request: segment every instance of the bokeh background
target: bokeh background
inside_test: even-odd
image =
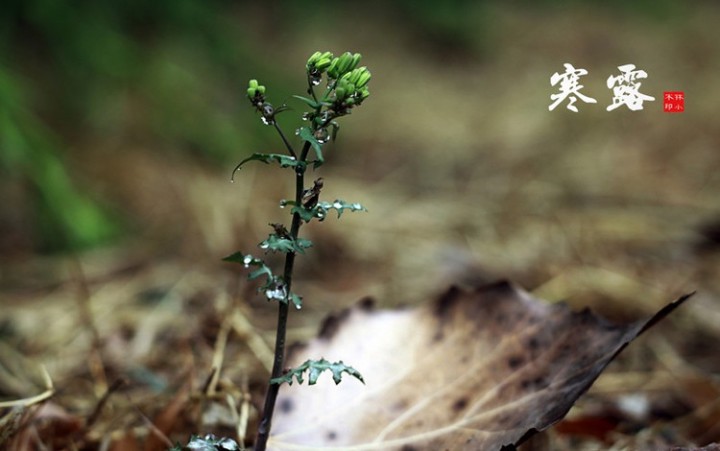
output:
[[[315,50],[360,52],[373,74],[370,99],[342,120],[338,141],[327,147],[323,196],[362,202],[369,210],[303,228],[316,247],[299,261],[297,290],[306,297],[306,308],[292,319],[291,339],[311,338],[323,316],[371,295],[384,307],[424,303],[453,284],[475,285],[507,277],[545,299],[590,307],[611,319],[628,320],[648,315],[682,293],[699,292],[683,310],[628,350],[580,403],[592,412],[613,410],[621,426],[587,445],[703,444],[720,439],[719,362],[714,351],[720,329],[720,132],[717,126],[720,64],[720,6],[714,1],[409,1],[342,4],[324,1],[239,2],[184,0],[145,2],[10,0],[0,6],[0,333],[3,364],[17,362],[0,377],[0,392],[6,400],[31,396],[43,386],[39,365],[44,365],[59,391],[52,402],[67,415],[85,419],[116,378],[127,381],[109,416],[80,434],[88,447],[141,427],[138,409],[152,416],[189,373],[200,380],[208,374],[225,312],[240,312],[245,322],[232,324],[221,380],[258,404],[273,336],[274,308],[256,296],[237,269],[219,259],[239,249],[250,251],[269,231],[266,223],[290,220],[277,201],[293,194],[290,174],[262,164],[248,166],[230,183],[231,168],[253,151],[282,152],[282,146],[271,128],[263,126],[244,96],[248,78],[266,84],[271,102],[293,107],[278,118],[288,135],[298,126],[302,106],[290,97],[305,90],[304,63]],[[640,111],[604,109],[613,99],[605,80],[628,62],[649,73],[640,91],[656,98]],[[578,102],[578,114],[561,106],[550,112],[551,76],[566,63],[588,70],[582,92],[598,100],[595,105]],[[669,114],[662,111],[663,91],[685,91],[685,113]],[[646,406],[639,418],[627,420],[620,401],[639,392]],[[179,440],[202,427],[233,428],[206,419],[170,430]],[[551,432],[534,445],[556,449],[571,442],[567,435]]]

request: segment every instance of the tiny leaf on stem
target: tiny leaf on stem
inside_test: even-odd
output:
[[[237,442],[229,438],[216,438],[214,435],[210,434],[203,437],[193,435],[185,448],[190,450],[209,451],[225,450],[230,451],[240,451],[241,449]],[[178,445],[170,451],[172,451],[184,449]]]
[[[251,156],[241,161],[234,169],[232,173],[231,180],[234,180],[235,173],[246,163],[252,161],[259,161],[268,164],[276,162],[282,167],[295,167],[299,166],[304,167],[307,163],[302,161],[298,161],[295,157],[281,154],[275,154],[253,153]]]
[[[367,211],[367,209],[358,203],[349,203],[342,200],[336,199],[332,204],[325,202],[320,202],[317,207],[322,208],[326,214],[328,210],[333,209],[337,210],[338,218],[340,218],[344,210],[348,210],[352,212],[359,211]]]
[[[287,286],[283,277],[274,275],[271,269],[266,265],[262,259],[255,258],[251,255],[237,252],[223,259],[225,261],[242,264],[246,268],[253,266],[258,268],[248,274],[248,280],[253,280],[263,276],[266,276],[265,283],[257,289],[264,292],[268,300],[277,300],[283,303],[287,303],[288,299],[292,299],[294,304],[298,307],[301,303],[301,298],[293,293],[288,293]]]
[[[309,240],[300,238],[296,239],[292,239],[292,237],[281,237],[276,234],[270,234],[266,240],[262,241],[259,245],[260,248],[268,251],[277,252],[282,252],[286,253],[295,252],[300,254],[304,254],[306,249],[312,246],[312,242]]]
[[[313,167],[316,169],[324,163],[324,159],[322,151],[322,145],[314,135],[312,129],[308,127],[301,127],[298,131],[298,135],[304,140],[311,144],[316,155],[316,159],[313,163]]]
[[[309,106],[314,109],[319,109],[322,105],[323,104],[312,99],[302,96],[296,95],[292,96],[304,102]]]
[[[316,384],[319,377],[322,372],[327,370],[331,371],[335,384],[339,384],[342,379],[342,373],[344,372],[356,378],[364,384],[364,380],[361,374],[357,370],[350,366],[346,365],[341,361],[332,363],[324,359],[318,360],[308,360],[296,368],[290,370],[280,377],[271,379],[271,384],[281,384],[285,382],[292,386],[294,376],[299,384],[302,384],[304,380],[303,374],[308,370],[308,384],[312,385]]]
[[[330,210],[336,210],[339,219],[345,210],[352,212],[359,211],[367,211],[367,209],[359,203],[351,203],[337,199],[331,203],[327,202],[319,202],[312,208],[308,208],[298,205],[294,201],[284,200],[281,203],[282,208],[287,205],[293,206],[291,213],[298,213],[303,221],[308,222],[314,218],[316,218],[320,221],[324,221],[327,215]]]

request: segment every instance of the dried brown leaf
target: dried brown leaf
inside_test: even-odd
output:
[[[317,339],[291,353],[288,365],[295,366],[308,358],[346,361],[363,373],[367,386],[349,378],[337,387],[329,377],[323,376],[316,386],[283,386],[269,446],[272,450],[340,449],[345,450],[492,450],[520,443],[535,432],[543,430],[562,419],[579,396],[585,392],[606,366],[630,341],[669,313],[690,296],[685,296],[670,304],[648,319],[625,325],[612,324],[586,310],[573,313],[565,304],[548,304],[507,283],[500,283],[469,291],[452,288],[436,302],[413,309],[375,312],[366,301],[327,321]]]

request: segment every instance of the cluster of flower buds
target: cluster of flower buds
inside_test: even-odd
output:
[[[259,84],[257,80],[253,79],[249,81],[249,85],[247,91],[248,98],[256,105],[256,101],[264,101],[264,95],[266,90],[265,86]]]
[[[337,83],[335,90],[335,103],[348,107],[358,105],[370,95],[367,85],[371,77],[371,72],[364,66],[359,68],[355,68],[341,76]]]
[[[320,101],[328,105],[328,109],[323,112],[306,113],[305,119],[316,120],[321,130],[317,132],[327,134],[325,127],[334,118],[348,114],[353,107],[361,104],[370,94],[367,85],[371,78],[371,72],[365,67],[358,67],[362,57],[360,53],[354,53],[346,52],[335,58],[331,52],[322,52],[316,51],[308,60],[306,64],[307,75],[312,88],[320,83],[324,73],[327,77],[329,90]],[[328,141],[328,136],[316,137],[320,142]]]
[[[361,54],[357,53],[353,54],[346,52],[339,57],[333,59],[327,69],[328,78],[337,80],[345,74],[355,69],[358,65],[361,59]]]
[[[265,93],[266,89],[264,85],[260,85],[257,80],[251,79],[248,86],[247,93],[249,100],[261,115],[262,122],[267,125],[273,124],[275,120],[274,117],[276,112],[272,105],[265,101]]]
[[[323,73],[327,73],[329,80],[337,80],[347,73],[352,71],[357,68],[361,59],[361,54],[357,53],[354,54],[347,52],[338,57],[334,57],[331,52],[321,52],[317,51],[308,60],[306,66],[308,76],[313,80],[313,84],[318,84]]]

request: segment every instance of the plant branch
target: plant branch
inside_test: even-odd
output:
[[[314,88],[314,86],[310,77],[309,75],[308,78],[308,94],[310,94],[315,102],[319,101],[318,100],[315,93]]]
[[[281,377],[283,373],[285,356],[286,332],[290,301],[286,298],[285,302],[278,302],[278,316],[274,360],[271,379]],[[265,451],[271,427],[271,423],[279,390],[280,384],[270,384],[266,395],[261,422],[260,422],[255,443],[255,451]],[[296,253],[290,251],[286,256],[283,276],[286,292],[289,296],[292,282],[292,275]],[[304,173],[307,168],[303,165],[297,165],[296,170],[296,187],[295,200],[297,205],[301,205],[304,188]],[[296,212],[293,216],[290,232],[291,238],[297,240],[302,222],[300,215]],[[311,142],[305,141],[299,161],[305,162],[311,146]]]
[[[276,121],[273,122],[274,127],[280,136],[283,142],[291,156],[292,156],[297,159],[297,155],[296,155],[292,146],[286,138]]]

